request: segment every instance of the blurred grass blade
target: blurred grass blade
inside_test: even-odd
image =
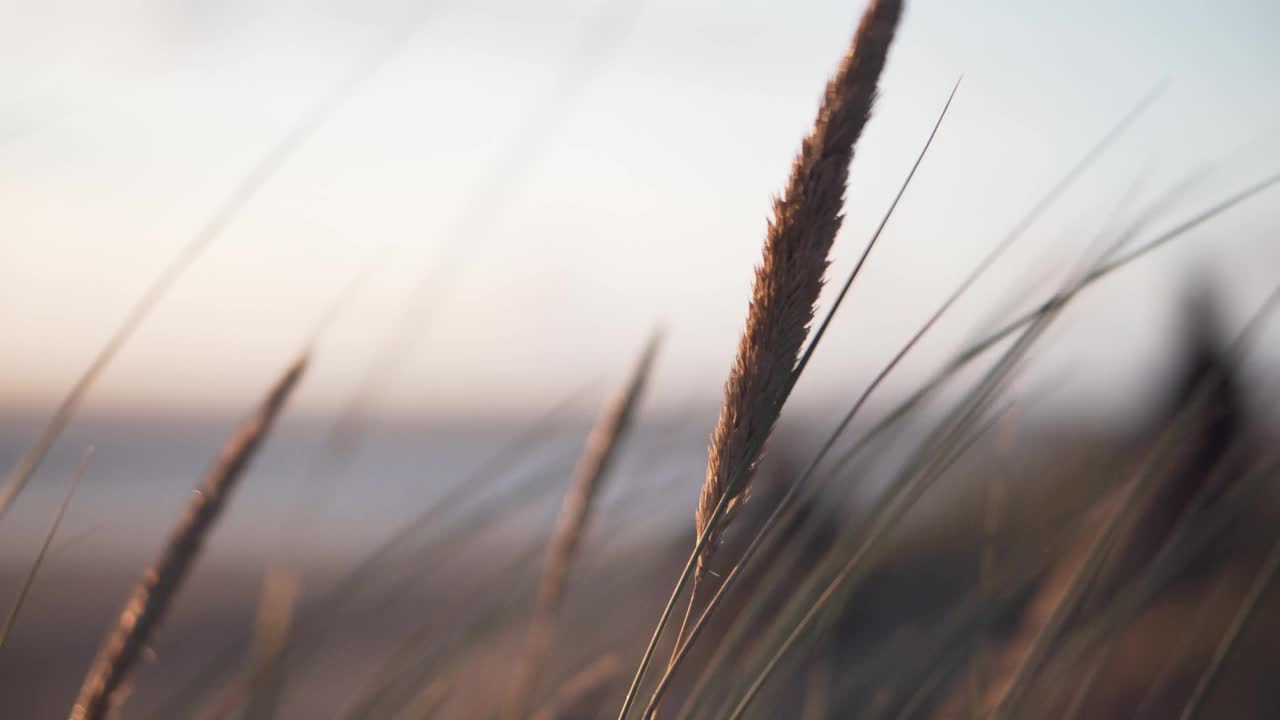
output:
[[[323,621],[369,581],[375,571],[418,532],[433,525],[438,519],[452,517],[467,526],[479,521],[478,511],[456,517],[461,504],[482,488],[498,484],[504,473],[527,459],[533,448],[546,439],[553,422],[565,414],[592,385],[587,384],[572,391],[544,412],[530,425],[505,444],[438,498],[428,503],[354,563],[318,597],[301,604],[295,635],[312,647],[322,643],[335,628],[336,623]],[[147,716],[149,720],[163,720],[189,712],[219,683],[223,682],[240,657],[240,649],[228,644],[205,663],[190,681],[177,688]],[[517,503],[542,476],[535,473],[513,485],[499,486],[500,495],[496,501]],[[290,647],[289,655],[296,655],[296,647]]]
[[[118,712],[123,701],[120,691],[175,597],[248,465],[262,444],[306,368],[308,357],[304,355],[292,364],[271,389],[257,412],[242,425],[224,447],[218,460],[195,492],[164,549],[136,588],[98,654],[70,714],[70,720],[104,720]]]
[[[593,429],[576,471],[574,484],[565,498],[555,533],[550,544],[539,590],[536,610],[526,643],[525,655],[512,692],[508,716],[516,720],[528,715],[536,694],[541,674],[551,648],[571,568],[594,503],[620,444],[630,428],[659,346],[660,336],[655,334],[646,346],[626,388],[606,409]]]
[[[784,657],[810,625],[825,605],[852,577],[855,570],[861,570],[871,552],[877,548],[881,538],[933,483],[952,457],[952,446],[963,441],[965,427],[990,401],[1005,382],[1016,365],[1055,317],[1055,313],[1043,317],[1025,330],[1014,345],[952,414],[932,448],[922,451],[918,458],[891,490],[879,510],[872,514],[871,525],[864,534],[856,549],[784,640],[765,666],[756,676],[730,715],[732,720],[742,716]]]
[[[295,574],[274,570],[264,578],[253,643],[253,655],[247,702],[243,720],[270,720],[276,716],[282,688],[282,661],[288,644],[299,591],[299,579]]]
[[[1240,635],[1258,608],[1261,600],[1268,590],[1280,566],[1280,541],[1276,541],[1253,583],[1245,599],[1216,648],[1208,666],[1200,677],[1194,690],[1181,715],[1181,720],[1194,720],[1200,713],[1201,709],[1222,669],[1230,655]]]
[[[67,509],[81,481],[88,463],[94,452],[94,448],[90,445],[84,453],[79,467],[71,482],[48,530],[42,544],[27,574],[11,609],[0,632],[0,650],[5,647],[8,637],[16,623],[27,596],[46,558]]]

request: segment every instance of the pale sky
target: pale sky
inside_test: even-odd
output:
[[[181,280],[90,395],[88,409],[129,408],[246,409],[304,340],[334,297],[373,261],[372,279],[325,335],[301,404],[322,411],[347,398],[416,286],[434,284],[433,310],[401,372],[389,379],[379,407],[413,411],[506,410],[540,406],[589,377],[619,379],[656,323],[669,331],[654,390],[658,405],[715,399],[732,356],[770,205],[859,14],[862,2],[731,0],[520,0],[201,2],[186,0],[0,1],[0,404],[39,410],[57,401],[155,275],[308,108],[402,28],[421,29],[309,140]],[[803,403],[850,397],[1038,197],[1144,94],[1167,78],[1168,90],[1134,129],[984,282],[898,382],[903,388],[984,323],[1044,295],[1112,219],[1123,193],[1140,174],[1143,201],[1194,173],[1211,170],[1157,226],[1157,230],[1280,168],[1279,4],[1259,1],[971,2],[911,1],[882,84],[882,98],[854,162],[846,227],[835,248],[834,276],[848,270],[905,174],[955,79],[965,74],[959,95],[932,151],[799,392]],[[1145,381],[1166,344],[1174,289],[1193,267],[1205,267],[1223,288],[1236,323],[1280,281],[1280,190],[1274,190],[1103,285],[1071,314],[1045,351],[1045,373],[1066,373],[1073,397],[1106,397]]]

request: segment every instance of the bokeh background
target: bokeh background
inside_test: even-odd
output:
[[[321,570],[345,564],[556,403],[569,399],[526,466],[555,478],[545,500],[511,523],[546,524],[591,416],[656,326],[666,333],[640,432],[622,462],[615,494],[659,508],[660,530],[686,529],[722,382],[735,346],[768,211],[862,3],[728,0],[501,0],[260,2],[0,1],[0,466],[15,464],[56,404],[148,285],[248,176],[319,104],[329,110],[179,281],[90,393],[80,415],[0,528],[0,577],[6,598],[17,585],[85,445],[98,448],[27,621],[0,656],[0,685],[33,701],[23,717],[57,717],[109,618],[232,425],[336,307],[316,341],[315,365],[204,562],[236,628],[253,601],[262,568],[297,548]],[[1148,237],[1280,167],[1280,96],[1274,91],[1280,6],[1256,2],[918,2],[911,3],[883,83],[877,112],[859,147],[831,276],[842,278],[857,258],[908,170],[955,81],[964,79],[935,143],[795,396],[782,428],[803,448],[815,443],[876,370],[1044,193],[1141,98],[1164,84],[1154,105],[990,273],[888,384],[882,402],[901,396],[981,330],[1046,298],[1097,246],[1171,188],[1182,189],[1148,225]],[[1165,379],[1184,289],[1199,282],[1215,292],[1227,330],[1239,329],[1276,286],[1280,257],[1274,191],[1246,204],[1091,290],[1064,318],[1018,383],[1032,414],[1069,425],[1138,423]],[[1275,413],[1264,370],[1280,361],[1280,336],[1267,329],[1245,368],[1259,379],[1258,411]],[[193,610],[174,619],[173,640],[208,620]]]

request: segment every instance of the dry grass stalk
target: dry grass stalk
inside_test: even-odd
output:
[[[723,405],[709,444],[706,474],[695,514],[694,584],[685,621],[686,625],[692,612],[699,578],[703,578],[724,530],[748,493],[749,479],[797,378],[796,371],[829,263],[828,256],[842,222],[849,170],[856,144],[870,116],[880,76],[903,9],[902,0],[871,0],[835,75],[828,82],[812,130],[803,141],[784,192],[776,197],[750,299],[747,321],[724,390]],[[643,656],[619,714],[620,720],[626,717],[675,602],[690,577],[688,567],[680,577]],[[680,649],[683,627],[677,635],[674,650]]]
[[[228,720],[239,715],[243,707],[243,720],[274,717],[275,708],[283,687],[280,661],[283,657],[293,622],[300,581],[295,574],[274,570],[264,578],[247,672],[232,683],[202,716],[202,720]]]
[[[217,462],[196,491],[164,550],[137,587],[103,646],[88,675],[70,714],[70,720],[103,720],[118,708],[127,677],[141,656],[153,632],[166,612],[248,464],[260,446],[305,369],[308,359],[303,355],[288,369],[272,388],[258,411],[242,425],[223,449]]]
[[[526,653],[511,696],[509,717],[516,718],[526,717],[536,693],[540,675],[550,650],[570,571],[596,496],[622,438],[630,427],[659,345],[659,336],[655,334],[646,347],[625,390],[617,396],[597,421],[577,466],[574,483],[563,503],[556,530],[549,547],[538,592],[537,609],[528,635]]]
[[[275,716],[282,688],[283,658],[287,649],[301,582],[296,574],[282,571],[273,571],[264,578],[262,596],[259,603],[253,647],[252,663],[249,677],[247,703],[243,720],[269,720]]]
[[[739,576],[739,571],[748,565],[760,544],[798,498],[802,489],[860,409],[870,393],[936,322],[999,253],[981,264],[971,276],[899,352],[864,391],[862,396],[844,417],[806,470],[790,483],[779,499],[769,501],[773,509],[748,546],[739,555],[736,564],[691,630],[687,640],[682,644],[695,605],[692,596],[665,674],[654,691],[647,716],[653,716],[653,710],[661,699],[672,676],[702,627]],[[959,87],[957,81],[920,153],[868,245],[818,327],[793,373],[793,383],[803,370],[846,293],[851,287],[872,246],[885,226],[928,151]],[[694,584],[695,596],[699,581],[695,577]]]
[[[828,254],[841,224],[848,174],[856,143],[868,121],[876,95],[877,84],[903,7],[899,0],[872,0],[861,20],[848,51],[827,87],[813,128],[795,160],[787,187],[776,201],[764,244],[762,265],[757,266],[747,321],[724,392],[724,404],[712,437],[705,480],[695,519],[699,537],[709,530],[698,564],[700,574],[705,571],[705,559],[714,552],[722,528],[727,525],[746,493],[746,480],[759,456],[793,384],[792,374],[812,320],[828,263]],[[717,508],[723,501],[722,519],[715,519]]]

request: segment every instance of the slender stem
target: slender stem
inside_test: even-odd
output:
[[[832,321],[835,315],[899,204],[927,153],[943,122],[959,88],[962,77],[957,79],[925,142],[906,177],[899,187],[893,200],[885,212],[858,260],[850,272],[827,313],[815,331],[812,339],[800,358],[792,374],[794,383],[799,379]]]
[[[1269,588],[1280,566],[1280,541],[1276,542],[1264,563],[1248,594],[1217,647],[1209,665],[1201,676],[1191,697],[1188,701],[1181,715],[1181,720],[1193,720],[1197,717],[1217,678],[1235,646],[1237,640],[1257,609],[1261,599]]]
[[[15,625],[32,585],[49,553],[50,548],[74,494],[79,486],[88,463],[95,451],[91,445],[85,451],[78,469],[69,485],[36,556],[13,605],[0,631],[0,649],[4,648],[10,633]]]
[[[673,657],[666,673],[660,681],[646,712],[646,717],[660,700],[679,665],[724,597],[732,588],[763,542],[783,515],[799,496],[840,437],[856,417],[871,395],[949,309],[999,256],[1000,252],[1009,246],[1005,244],[989,255],[916,332],[913,336],[879,372],[863,391],[806,468],[778,502],[733,569],[721,585],[691,631],[690,636]]]
[[[676,602],[700,557],[707,540],[715,530],[729,503],[746,478],[735,477],[729,483],[699,536],[694,549],[680,576],[662,613],[625,698],[617,720],[624,720],[634,701],[640,684]],[[813,355],[822,336],[888,220],[928,149],[958,87],[958,80],[923,149],[860,259],[851,272],[836,300],[828,310],[813,339],[798,360],[783,394],[781,404],[785,404],[799,377],[799,372]],[[757,446],[749,449],[753,458],[760,451]],[[693,609],[693,597],[691,592],[689,612]],[[681,645],[678,637],[675,646],[677,652]]]

